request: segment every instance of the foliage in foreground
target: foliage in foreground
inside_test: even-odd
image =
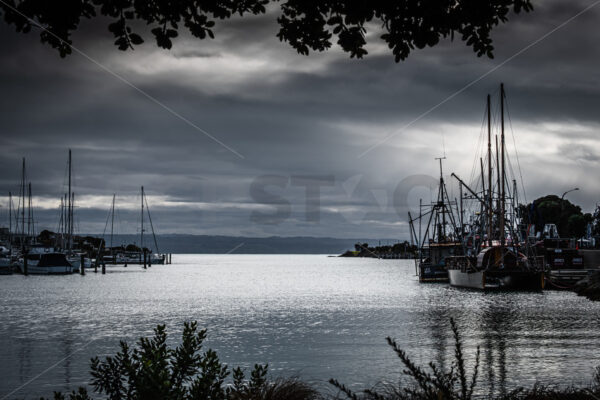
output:
[[[114,356],[101,361],[96,357],[91,360],[92,385],[95,392],[110,400],[316,400],[326,398],[309,385],[297,379],[284,379],[268,380],[267,375],[268,365],[255,365],[247,380],[241,368],[234,368],[231,372],[219,359],[213,350],[202,351],[202,344],[206,336],[206,330],[198,330],[196,322],[184,324],[181,344],[174,349],[167,346],[165,325],[160,325],[155,329],[153,339],[141,338],[133,349],[125,342],[120,342],[120,351]],[[395,340],[388,337],[387,341],[404,366],[403,374],[412,379],[412,386],[386,386],[380,389],[375,388],[354,392],[333,378],[330,383],[340,391],[334,399],[343,397],[353,400],[473,400],[479,372],[479,346],[476,351],[474,364],[470,369],[466,365],[461,337],[455,321],[450,319],[454,340],[454,361],[446,371],[430,361],[426,369],[413,363],[404,351],[400,349]],[[537,384],[531,389],[518,388],[507,394],[499,397],[476,397],[498,400],[600,400],[600,368],[597,368],[594,386],[586,388],[556,388]],[[56,392],[53,400],[94,400],[83,387],[66,395]],[[231,375],[230,383],[224,382]]]
[[[481,1],[465,0],[424,2],[408,0],[361,1],[357,2],[332,0],[309,1],[293,0],[230,0],[226,1],[168,0],[140,1],[82,0],[53,3],[46,0],[0,0],[0,15],[6,24],[13,25],[17,32],[29,33],[39,27],[40,39],[58,50],[62,58],[71,53],[72,35],[86,19],[100,19],[114,36],[114,44],[121,50],[128,50],[142,44],[147,37],[152,37],[159,48],[172,49],[174,39],[186,31],[199,40],[214,38],[217,21],[239,16],[266,14],[273,15],[279,25],[278,38],[292,46],[300,54],[308,55],[310,51],[326,51],[335,42],[352,57],[361,58],[366,54],[367,32],[375,32],[391,51],[396,61],[405,60],[413,50],[437,45],[442,38],[459,38],[479,56],[493,57],[492,31],[494,27],[507,22],[512,15],[523,11],[528,12],[533,9],[532,0],[491,0]]]
[[[475,398],[474,393],[477,384],[479,365],[480,348],[477,347],[474,364],[470,376],[467,371],[460,334],[455,321],[450,319],[455,344],[454,359],[448,371],[443,370],[432,361],[428,365],[429,369],[418,366],[412,362],[405,352],[399,348],[395,340],[388,337],[387,341],[404,366],[403,374],[411,378],[413,382],[413,386],[385,386],[379,390],[375,388],[354,392],[333,378],[329,382],[340,391],[340,394],[351,400],[470,400]],[[563,388],[550,387],[537,384],[531,389],[518,388],[505,395],[496,398],[480,396],[478,398],[493,400],[596,400],[600,399],[600,368],[598,368],[595,377],[595,385],[590,388],[577,388],[573,387]]]
[[[336,387],[349,398],[353,400],[366,399],[372,399],[377,400],[382,399],[457,400],[468,400],[472,399],[478,376],[480,350],[478,346],[473,369],[470,377],[467,371],[459,332],[456,323],[451,318],[451,325],[455,341],[455,359],[448,371],[442,369],[433,362],[429,363],[429,371],[413,363],[404,351],[399,348],[395,340],[388,336],[387,341],[406,368],[403,373],[414,380],[414,386],[408,387],[402,387],[386,386],[380,393],[375,389],[369,389],[362,391],[361,395],[354,392],[336,380],[331,379],[330,383]]]
[[[124,341],[120,341],[120,350],[117,354],[102,361],[95,357],[91,360],[92,385],[95,392],[110,400],[238,400],[273,399],[307,400],[317,398],[317,392],[307,384],[295,379],[282,379],[271,381],[267,379],[268,365],[255,365],[248,380],[240,367],[231,370],[218,359],[217,353],[210,349],[202,352],[202,344],[206,337],[206,330],[198,330],[196,322],[184,324],[181,344],[173,349],[166,344],[167,335],[164,324],[156,327],[152,338],[141,338],[133,349]],[[54,393],[54,400],[92,400],[84,387],[66,396],[60,393]],[[231,372],[232,379],[231,385],[225,382]]]

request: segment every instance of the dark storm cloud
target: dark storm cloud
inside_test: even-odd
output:
[[[155,203],[159,231],[216,234],[406,237],[406,210],[394,208],[394,192],[402,180],[414,174],[438,175],[433,158],[447,152],[446,170],[469,176],[487,95],[503,81],[507,84],[510,118],[516,136],[529,198],[570,188],[575,183],[583,189],[572,197],[589,210],[600,197],[600,190],[584,180],[599,171],[595,162],[600,147],[595,137],[599,126],[600,82],[597,23],[600,9],[587,12],[403,131],[401,127],[530,44],[591,3],[583,0],[567,3],[555,1],[538,4],[533,14],[513,16],[510,22],[494,31],[496,59],[477,58],[461,41],[445,41],[435,48],[414,52],[405,63],[396,64],[384,45],[375,38],[369,44],[366,60],[351,60],[337,49],[303,58],[276,38],[276,14],[218,22],[215,41],[198,41],[183,35],[170,51],[158,50],[151,41],[126,54],[115,49],[103,23],[89,22],[74,37],[77,47],[244,156],[239,157],[76,53],[63,61],[50,47],[40,45],[35,34],[17,36],[10,27],[0,26],[2,46],[8,56],[0,60],[1,114],[0,183],[4,192],[15,189],[19,178],[21,157],[26,156],[30,179],[45,208],[39,212],[39,222],[51,227],[57,212],[49,206],[64,192],[67,147],[74,148],[75,191],[83,200],[78,210],[82,231],[100,231],[113,192],[124,197],[123,208],[129,210],[142,183]],[[264,205],[250,193],[251,184],[264,175],[278,175],[286,185],[267,188],[291,206],[289,216],[275,224],[260,224],[251,218],[252,212],[275,213],[278,208]],[[334,177],[335,185],[320,187],[320,220],[307,222],[305,188],[292,185],[293,176]],[[434,188],[427,182],[406,195],[414,202],[432,195]],[[135,230],[136,213],[129,211],[123,215],[129,232]],[[389,140],[360,157],[365,151],[392,134]]]

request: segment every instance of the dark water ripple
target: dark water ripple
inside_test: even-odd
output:
[[[183,321],[196,320],[209,330],[208,342],[227,363],[249,367],[258,362],[269,363],[273,375],[298,375],[327,389],[326,379],[334,377],[356,388],[367,387],[382,382],[397,382],[402,367],[385,343],[385,336],[393,336],[415,361],[449,365],[454,352],[449,320],[452,316],[460,326],[470,360],[474,357],[476,347],[481,346],[482,374],[493,384],[481,386],[482,393],[499,393],[516,385],[529,385],[536,381],[568,384],[589,382],[600,359],[596,350],[600,344],[600,305],[565,292],[523,293],[481,293],[456,289],[443,285],[419,285],[414,278],[414,265],[410,261],[330,258],[322,256],[276,255],[192,255],[174,257],[175,265],[153,267],[145,271],[138,267],[112,268],[106,276],[90,273],[85,276],[44,277],[0,276],[0,399],[50,367],[56,365],[9,398],[34,398],[88,383],[89,357],[115,353],[119,339],[132,341],[151,333],[155,324],[164,323],[174,335],[169,339],[175,344]]]

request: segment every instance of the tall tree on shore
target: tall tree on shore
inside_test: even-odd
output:
[[[589,213],[583,213],[580,207],[567,200],[554,195],[549,195],[541,197],[526,205],[521,205],[520,210],[524,223],[529,224],[535,224],[535,231],[541,231],[545,224],[556,224],[560,235],[563,237],[575,237],[579,238],[584,236],[586,232],[587,224],[593,222],[593,216]]]
[[[179,1],[161,0],[66,0],[59,3],[42,0],[1,0],[0,7],[5,22],[15,27],[18,32],[28,33],[34,28],[44,27],[40,31],[41,41],[57,49],[62,58],[71,53],[72,33],[78,29],[82,20],[106,16],[110,21],[108,28],[115,38],[115,45],[121,50],[127,50],[141,44],[149,31],[160,48],[171,49],[174,40],[184,28],[197,39],[214,38],[215,21],[228,19],[235,15],[241,16],[263,14],[272,10],[279,24],[278,38],[288,43],[301,54],[308,55],[310,51],[326,51],[335,42],[352,57],[361,58],[368,53],[365,48],[367,31],[380,29],[379,36],[389,47],[397,62],[406,59],[412,50],[436,45],[443,38],[458,36],[479,56],[493,57],[493,47],[490,33],[495,26],[507,22],[509,13],[530,12],[533,8],[530,0],[446,0],[425,2],[413,0],[346,1],[336,0],[313,1],[299,0],[234,0],[212,1],[186,0]]]

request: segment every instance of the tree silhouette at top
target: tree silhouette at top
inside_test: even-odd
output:
[[[301,54],[308,55],[310,51],[326,51],[335,42],[352,57],[361,58],[368,53],[365,49],[367,29],[382,28],[380,37],[391,50],[397,62],[406,59],[412,50],[435,45],[443,38],[458,36],[479,56],[493,57],[493,46],[490,34],[494,26],[507,22],[509,13],[530,12],[533,8],[530,0],[374,0],[370,1],[308,0],[204,0],[63,0],[59,2],[44,0],[0,0],[0,11],[5,22],[15,27],[18,32],[28,33],[34,28],[39,29],[41,41],[57,49],[62,58],[71,53],[72,32],[77,30],[82,20],[103,16],[109,19],[108,29],[115,36],[115,45],[121,50],[132,49],[143,42],[148,30],[160,48],[170,49],[182,29],[199,39],[214,38],[215,21],[228,19],[235,15],[264,14],[271,2],[279,24],[278,38],[288,43]]]

